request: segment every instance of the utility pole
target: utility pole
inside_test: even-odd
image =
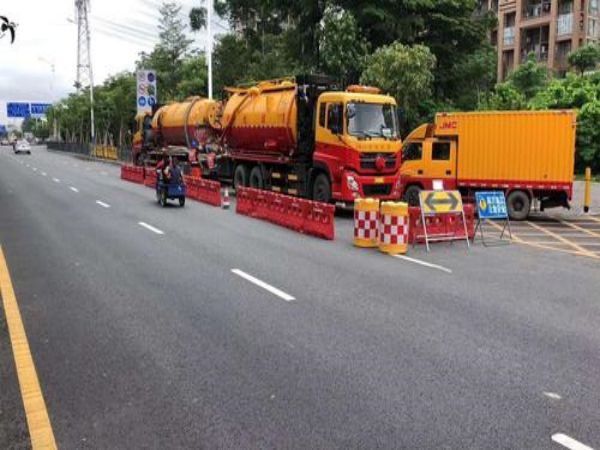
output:
[[[50,66],[52,74],[50,85],[50,102],[53,103],[54,101],[54,95],[55,73],[55,65],[54,60],[51,61],[43,57],[38,57],[38,60],[46,63]],[[57,140],[57,120],[54,116],[53,125],[53,138]]]
[[[207,53],[208,79],[208,98],[211,99],[213,98],[212,65],[213,38],[212,31],[212,24],[211,26],[212,18],[213,0],[207,0],[207,32],[208,36]]]
[[[89,86],[90,104],[90,136],[92,146],[95,145],[94,101],[93,84],[93,76],[91,60],[89,18],[88,16],[90,8],[90,0],[75,0],[77,32],[78,34],[77,53],[77,76],[75,86],[79,93],[86,85]]]

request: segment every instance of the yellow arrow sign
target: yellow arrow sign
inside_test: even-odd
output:
[[[420,204],[424,214],[430,215],[431,214],[454,213],[460,213],[463,209],[461,193],[457,191],[420,191]]]

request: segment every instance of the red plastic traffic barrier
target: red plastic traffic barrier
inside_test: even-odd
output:
[[[186,185],[186,196],[191,199],[206,203],[215,206],[221,207],[221,186],[219,182],[211,180],[207,180],[196,177],[184,175],[183,178]]]
[[[334,220],[335,206],[311,201],[277,193],[249,188],[238,187],[236,191],[236,212],[245,215],[264,220],[300,232],[332,240],[335,235],[335,224]]]
[[[137,183],[144,183],[144,168],[130,165],[121,165],[121,179]]]
[[[435,216],[425,216],[428,235],[433,237],[437,235],[455,236],[458,239],[464,239],[465,235],[462,215],[458,214],[442,214]],[[409,244],[425,242],[421,211],[419,207],[409,207]],[[472,240],[475,232],[475,224],[474,209],[472,204],[464,204],[464,213],[467,224],[467,234]]]
[[[144,185],[148,187],[155,188],[156,184],[157,177],[157,173],[155,168],[145,168],[144,175],[145,173],[144,181]]]

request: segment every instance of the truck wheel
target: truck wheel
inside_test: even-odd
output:
[[[408,203],[410,207],[411,206],[420,206],[420,202],[419,198],[421,189],[418,185],[410,185],[406,190],[403,197],[404,201]]]
[[[530,211],[531,203],[529,196],[526,192],[519,190],[515,190],[508,195],[507,202],[508,216],[509,214],[510,219],[518,221],[525,220],[528,216]]]
[[[179,203],[180,207],[184,207],[185,205],[185,197],[181,196],[183,197],[179,197]]]
[[[161,193],[160,203],[162,207],[166,207],[167,203],[167,193],[166,189],[163,189]]]
[[[249,186],[252,188],[259,189],[263,189],[264,187],[264,180],[261,168],[258,166],[254,166],[250,172],[249,181]]]
[[[328,176],[324,173],[320,173],[316,178],[313,184],[312,197],[314,201],[325,203],[329,203],[331,200],[331,187]]]
[[[248,185],[248,171],[246,166],[241,164],[236,167],[236,168],[234,172],[234,188],[237,188],[239,186],[243,187],[247,187]]]

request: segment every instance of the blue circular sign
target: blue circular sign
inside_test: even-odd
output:
[[[154,73],[150,72],[149,72],[147,76],[149,82],[152,83],[154,82],[155,78],[155,77]]]
[[[146,98],[142,96],[138,98],[138,104],[140,107],[144,107],[146,104]]]
[[[155,107],[156,101],[156,100],[154,96],[149,96],[148,99],[148,105],[153,107],[154,105]]]

